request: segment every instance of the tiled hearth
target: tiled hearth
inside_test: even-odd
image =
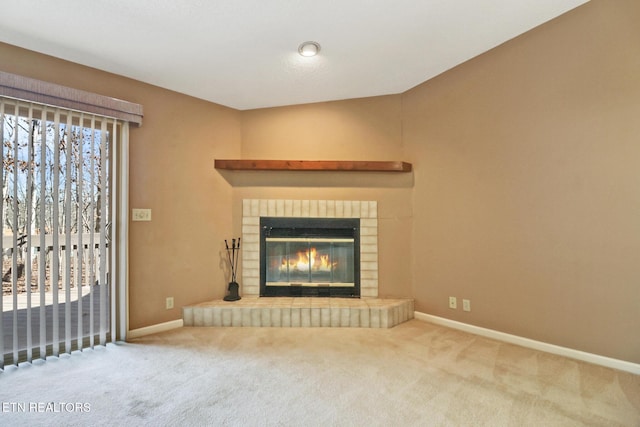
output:
[[[183,308],[184,326],[261,327],[340,327],[391,328],[414,317],[414,305],[411,299],[378,299],[378,226],[376,201],[318,200],[244,199],[242,223],[242,261],[241,300],[232,302],[217,300]],[[360,272],[361,298],[283,297],[260,297],[260,217],[301,218],[358,218],[360,222]]]
[[[220,300],[203,303],[183,308],[183,318],[185,326],[262,327],[352,327],[375,328],[390,328],[415,317],[413,299],[368,299],[289,297],[283,298],[254,298],[249,297],[233,302]]]

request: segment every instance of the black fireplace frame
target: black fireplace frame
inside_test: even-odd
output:
[[[360,218],[316,218],[260,217],[260,297],[341,297],[360,298]],[[354,286],[266,286],[266,237],[293,237],[327,238],[354,238]]]

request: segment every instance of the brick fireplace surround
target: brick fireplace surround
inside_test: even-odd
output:
[[[378,299],[378,219],[377,201],[321,200],[244,199],[242,223],[242,263],[241,300],[233,302],[213,301],[182,308],[185,326],[241,326],[264,327],[360,327],[389,328],[414,317],[414,305],[411,299]],[[360,218],[360,250],[361,298],[271,297],[259,298],[260,284],[260,217],[321,218]]]
[[[242,237],[243,247],[242,258],[242,287],[243,295],[249,297],[258,297],[260,286],[260,217],[319,218],[360,218],[360,249],[361,297],[366,298],[378,297],[378,234],[377,201],[310,200],[286,200],[244,199],[243,204]]]

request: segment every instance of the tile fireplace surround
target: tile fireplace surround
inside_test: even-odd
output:
[[[377,201],[320,200],[244,199],[243,204],[242,235],[243,248],[242,253],[242,295],[249,297],[258,297],[260,286],[260,217],[319,218],[360,218],[360,285],[362,298],[374,298],[378,296],[378,236]]]
[[[242,223],[242,263],[241,300],[233,302],[219,300],[183,307],[184,326],[241,326],[264,327],[358,327],[389,328],[414,317],[414,304],[412,299],[378,299],[378,227],[377,201],[316,200],[251,199],[244,199]],[[360,218],[360,252],[361,298],[271,297],[260,298],[260,217],[319,218]]]

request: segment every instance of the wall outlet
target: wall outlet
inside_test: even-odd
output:
[[[174,307],[174,298],[172,297],[167,297],[166,300],[166,309],[173,309]]]
[[[151,221],[151,209],[132,209],[132,221]]]
[[[457,309],[457,298],[455,297],[450,296],[449,299],[449,308],[453,309]]]
[[[470,312],[471,310],[471,304],[469,299],[464,299],[462,300],[463,304],[463,311]]]

